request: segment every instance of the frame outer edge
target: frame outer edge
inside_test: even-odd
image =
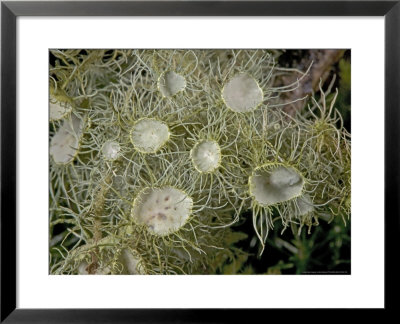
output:
[[[1,202],[1,238],[0,243],[1,259],[1,294],[0,298],[1,306],[1,321],[16,309],[16,15],[2,2],[1,7],[1,113]]]
[[[393,264],[395,256],[398,255],[398,244],[394,243],[400,236],[400,173],[399,175],[400,165],[400,2],[398,2],[385,17],[385,202],[384,206],[385,210],[385,308],[393,310],[398,308],[397,297],[398,293],[397,289],[399,283],[397,267]]]
[[[215,0],[202,0],[146,1],[137,1],[22,1],[5,1],[10,9],[18,16],[144,16],[384,16],[398,0],[387,0],[383,1],[369,0],[348,1],[344,0],[324,0],[320,1],[310,0],[303,1],[299,0],[264,1],[244,0],[237,1]]]
[[[16,215],[16,52],[16,16],[21,15],[33,16],[38,15],[43,8],[35,8],[34,2],[30,3],[31,13],[28,5],[24,9],[23,4],[29,5],[29,2],[18,2],[23,7],[16,7],[10,2],[1,2],[1,23],[2,27],[1,36],[1,110],[0,121],[1,143],[1,197],[0,202],[1,214],[0,233],[1,231],[0,246],[1,256],[0,261],[1,271],[0,276],[2,291],[0,298],[1,307],[0,322],[28,322],[39,319],[46,321],[53,310],[28,310],[16,309],[16,233],[7,229],[16,229],[16,217],[4,217],[4,215]],[[386,283],[393,283],[397,280],[394,269],[389,271],[387,251],[398,254],[397,246],[390,245],[390,238],[398,238],[400,226],[399,212],[400,203],[398,199],[400,191],[398,187],[400,180],[399,172],[400,142],[400,125],[400,67],[399,63],[400,51],[400,4],[398,0],[396,5],[388,12],[385,18],[385,157],[385,249],[385,279]],[[395,300],[389,302],[388,294],[394,295],[397,285],[389,284],[385,293],[385,307],[395,308]],[[86,310],[57,310],[57,316],[53,318],[58,322],[63,322],[59,315],[72,312],[76,315],[88,312],[92,315],[98,311]],[[81,322],[75,318],[74,323]],[[381,14],[376,12],[375,17]],[[126,310],[131,315],[130,310]]]

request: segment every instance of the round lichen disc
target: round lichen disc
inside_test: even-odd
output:
[[[169,130],[167,125],[160,121],[153,119],[146,118],[138,121],[134,126],[131,132],[131,140],[136,149],[141,152],[146,153],[154,153],[166,143],[170,135]]]
[[[253,173],[249,180],[250,189],[250,193],[257,203],[266,206],[272,205],[293,199],[301,195],[304,183],[302,176],[294,168],[280,165],[271,168],[263,167],[257,168]]]
[[[61,119],[65,117],[72,110],[72,106],[68,103],[67,102],[63,103],[62,102],[54,101],[51,100],[49,105],[50,113],[50,121],[56,121]]]
[[[184,77],[183,76],[172,71],[168,71],[168,72],[162,74],[158,82],[159,89],[163,96],[167,97],[172,96],[185,89],[186,85],[186,81]]]
[[[219,145],[214,141],[203,141],[196,144],[191,152],[192,161],[194,165],[198,171],[208,173],[206,172],[211,172],[217,168],[220,163],[221,153]]]
[[[116,160],[119,156],[120,149],[120,145],[116,142],[112,141],[108,141],[103,145],[102,149],[102,153],[105,159],[111,161],[112,161]]]
[[[77,153],[80,139],[82,132],[83,121],[74,115],[72,115],[69,119],[65,121],[52,138],[50,144],[50,154],[53,158],[54,162],[58,164],[65,164],[71,162],[74,158]]]
[[[162,236],[175,232],[184,225],[191,213],[193,201],[187,194],[180,190],[173,187],[165,187],[161,188],[147,188],[141,192],[135,200],[133,204],[131,215],[138,224],[146,225],[149,231],[157,235]]]
[[[239,74],[231,79],[224,87],[222,92],[222,96],[227,106],[232,110],[236,112],[246,112],[254,110],[263,100],[263,93],[257,82],[250,76],[246,74]]]

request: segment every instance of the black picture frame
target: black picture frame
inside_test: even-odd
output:
[[[266,319],[266,312],[274,314],[277,310],[259,309],[234,309],[195,310],[191,309],[24,309],[16,309],[16,219],[17,205],[16,196],[17,184],[16,164],[17,162],[16,149],[17,138],[16,111],[16,19],[20,16],[384,16],[385,23],[385,188],[385,312],[395,309],[397,290],[399,281],[394,259],[398,256],[398,246],[397,239],[400,235],[399,201],[400,108],[400,0],[393,1],[130,1],[126,2],[98,1],[62,1],[17,1],[2,1],[1,6],[1,238],[0,245],[1,252],[1,323],[117,323],[172,322],[177,323],[230,322],[246,321],[241,316],[246,316],[250,322],[257,318]],[[330,312],[332,318],[341,316]],[[378,316],[383,316],[380,309]]]

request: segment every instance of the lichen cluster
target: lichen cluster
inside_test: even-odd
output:
[[[338,216],[348,220],[350,213],[350,136],[339,123],[341,118],[334,108],[334,99],[328,105],[324,92],[318,100],[313,98],[307,109],[293,116],[281,109],[291,103],[281,99],[283,94],[295,90],[307,73],[277,67],[272,54],[266,50],[51,50],[54,60],[50,67],[50,123],[50,274],[198,274],[215,273],[217,255],[231,249],[227,244],[234,233],[233,227],[243,216],[243,212],[252,210],[254,233],[246,233],[259,239],[259,254],[263,253],[268,233],[278,221],[286,228],[294,224],[299,233],[305,225],[310,231],[320,218],[331,220]],[[285,74],[298,74],[298,82],[277,87],[276,79]],[[52,235],[57,226],[63,229],[60,234]]]

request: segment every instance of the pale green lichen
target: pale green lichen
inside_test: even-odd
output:
[[[240,74],[231,79],[224,87],[222,91],[222,95],[225,102],[228,107],[235,112],[247,112],[255,109],[258,105],[262,103],[263,99],[263,93],[256,80],[250,76],[246,74]]]
[[[184,77],[183,76],[178,74],[173,71],[169,71],[167,72],[162,74],[159,79],[158,84],[161,94],[166,97],[172,96],[185,89],[186,85],[186,81]]]
[[[162,188],[147,188],[140,192],[134,201],[131,216],[139,225],[145,225],[150,232],[160,236],[167,235],[176,231],[184,225],[189,217],[190,217],[193,204],[193,200],[187,194],[180,190],[172,187],[164,187]]]
[[[295,215],[298,216],[303,216],[307,215],[311,213],[315,210],[315,208],[311,199],[309,195],[305,195],[297,198],[295,204]]]
[[[214,141],[201,141],[194,146],[191,152],[192,161],[197,170],[200,172],[208,173],[213,171],[219,167],[221,159],[221,151],[219,145]]]
[[[119,157],[121,148],[120,147],[119,143],[118,143],[114,141],[108,141],[103,145],[102,149],[102,153],[105,159],[110,161],[114,161],[115,160]]]
[[[131,134],[131,140],[135,148],[139,151],[145,153],[154,153],[162,147],[168,140],[170,136],[170,133],[167,125],[159,120],[145,118],[136,122],[132,129]]]
[[[334,110],[335,94],[327,100],[331,87],[317,99],[313,98],[307,111],[290,116],[281,108],[291,104],[281,97],[297,89],[307,72],[277,67],[269,50],[52,50],[56,63],[50,70],[50,229],[61,226],[64,232],[51,238],[50,274],[174,274],[215,273],[215,263],[221,256],[234,259],[239,252],[226,243],[236,234],[233,226],[243,219],[244,211],[251,211],[254,231],[246,234],[259,241],[260,254],[267,243],[268,234],[279,223],[283,229],[297,227],[298,235],[303,226],[318,226],[318,217],[333,219],[338,216],[346,220],[350,217],[351,166],[350,155],[350,136],[341,124],[341,116]],[[294,73],[298,81],[277,86],[276,78]]]
[[[50,144],[50,153],[55,163],[60,164],[66,164],[72,161],[75,157],[78,151],[79,147],[80,140],[82,135],[83,121],[78,117],[73,115],[68,119],[64,120],[64,122],[51,139]]]
[[[268,165],[257,168],[253,173],[249,180],[250,192],[251,195],[258,204],[265,206],[270,206],[293,199],[301,195],[304,184],[304,180],[302,176],[298,171],[291,167],[280,165],[272,166],[274,165]]]
[[[54,100],[50,100],[49,106],[50,116],[50,121],[57,121],[67,116],[72,110],[72,106],[71,104],[67,102],[63,103],[63,102],[56,101],[53,99]]]

